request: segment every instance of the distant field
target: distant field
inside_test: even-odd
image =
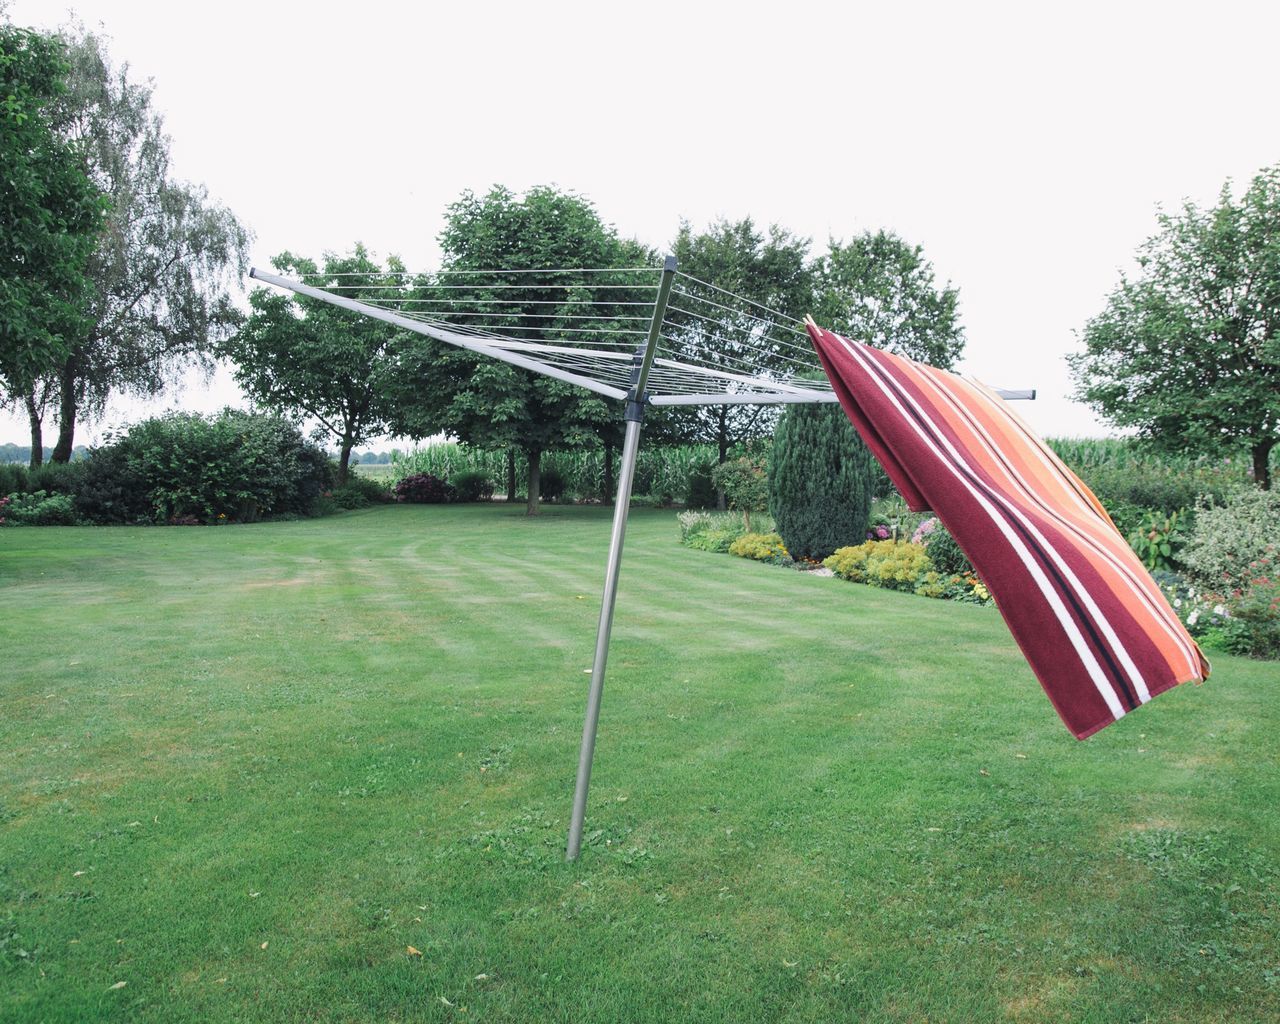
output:
[[[1276,666],[1219,656],[1209,684],[1180,687],[1082,744],[1062,728],[995,611],[880,591],[678,546],[673,512],[633,513],[582,861],[562,860],[609,523],[608,509],[553,507],[535,521],[506,506],[387,506],[321,520],[220,528],[5,529],[0,535],[4,669],[0,674],[0,1020],[7,1022],[475,1021],[656,1022],[1272,1022],[1280,1019],[1280,679]]]
[[[357,472],[361,475],[380,480],[385,479],[389,481],[395,478],[395,466],[389,464],[360,464],[354,467]]]

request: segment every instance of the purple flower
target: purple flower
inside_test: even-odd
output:
[[[918,544],[926,544],[928,537],[935,531],[939,521],[935,518],[931,518],[922,522],[915,531],[912,537],[912,542]]]

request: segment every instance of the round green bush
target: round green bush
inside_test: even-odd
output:
[[[28,472],[26,467],[18,464],[0,463],[0,496],[24,492],[28,489],[27,484]]]
[[[152,508],[144,478],[131,464],[124,446],[109,444],[92,451],[85,463],[74,498],[77,512],[85,522],[100,525],[141,523],[150,520]]]
[[[73,525],[77,522],[73,500],[69,494],[50,494],[42,489],[26,494],[13,494],[8,496],[8,502],[3,512],[6,522],[16,525],[41,526]]]
[[[566,480],[559,470],[552,468],[543,468],[540,474],[539,490],[541,499],[549,501],[557,501],[565,495],[566,489]]]
[[[333,488],[332,497],[342,509],[356,509],[389,502],[393,500],[391,492],[386,483],[376,479],[353,472],[349,474],[346,484]]]
[[[90,453],[87,459],[66,465],[45,467],[31,476],[74,496],[74,507],[82,518],[93,523],[250,521],[273,515],[309,513],[313,503],[331,482],[328,458],[321,449],[305,440],[297,426],[282,417],[226,409],[212,417],[176,412],[134,424],[125,434]]]
[[[456,494],[456,500],[460,502],[469,502],[488,501],[492,499],[495,487],[494,482],[487,473],[477,470],[458,472],[452,476],[449,481]]]
[[[1273,577],[1280,555],[1280,492],[1253,489],[1235,494],[1223,505],[1214,508],[1203,502],[1196,510],[1194,524],[1180,556],[1191,577],[1203,586],[1220,593],[1247,589],[1257,577]],[[1266,572],[1259,570],[1265,561]]]
[[[394,491],[397,501],[409,503],[444,503],[449,500],[449,491],[445,482],[431,473],[419,473],[402,478],[395,486]]]

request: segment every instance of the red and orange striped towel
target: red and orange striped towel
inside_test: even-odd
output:
[[[933,510],[967,555],[993,596],[1019,646],[1067,727],[1081,740],[1178,683],[1207,678],[1209,664],[1095,496],[992,390],[954,375],[841,337],[810,324],[809,333],[846,413],[913,510]]]

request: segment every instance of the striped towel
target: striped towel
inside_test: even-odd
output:
[[[851,341],[809,323],[809,333],[846,413],[912,509],[933,511],[961,546],[993,596],[1012,633],[1065,725],[1079,739],[1085,738],[1160,693],[1186,681],[1206,679],[1210,666],[1095,496],[992,390],[944,371]]]

